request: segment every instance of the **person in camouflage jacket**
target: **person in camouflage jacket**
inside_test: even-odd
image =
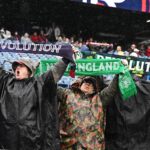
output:
[[[85,77],[78,82],[72,84],[71,88],[69,89],[58,87],[57,93],[58,99],[60,102],[60,106],[59,110],[60,116],[60,125],[61,145],[61,149],[64,150],[104,150],[105,148],[104,132],[105,128],[105,109],[112,99],[117,91],[118,86],[117,81],[118,83],[118,77],[117,74],[109,86],[105,88],[100,92],[97,91],[96,81],[95,78],[91,77]],[[79,86],[75,86],[73,85],[78,85]]]

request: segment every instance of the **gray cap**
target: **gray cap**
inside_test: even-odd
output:
[[[36,62],[29,58],[24,58],[17,60],[12,63],[12,68],[14,72],[16,68],[19,64],[24,64],[31,72],[31,76],[33,76],[36,70],[36,69],[39,65],[39,61],[36,61]]]

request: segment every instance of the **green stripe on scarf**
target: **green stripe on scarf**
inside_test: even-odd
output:
[[[80,59],[76,61],[76,69],[75,74],[79,76],[83,76],[81,75],[88,76],[95,76],[113,74],[119,74],[119,88],[122,96],[124,100],[129,98],[131,96],[135,95],[137,92],[135,84],[130,74],[128,69],[122,64],[120,59]],[[42,60],[39,67],[37,71],[37,74],[39,74],[43,73],[49,69],[53,64],[57,62],[57,60]],[[69,75],[70,66],[68,66],[68,67],[66,70],[65,75]]]

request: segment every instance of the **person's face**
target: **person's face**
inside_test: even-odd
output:
[[[84,81],[81,86],[80,88],[82,92],[84,92],[86,94],[90,94],[94,93],[94,88],[92,83],[90,82],[86,82]]]
[[[15,71],[15,75],[16,79],[21,80],[27,78],[31,77],[30,76],[30,73],[28,68],[23,64],[19,64],[16,68]]]
[[[117,51],[121,51],[121,49],[122,51],[121,46],[117,46]]]
[[[27,34],[26,32],[24,35],[25,38],[28,38],[29,36],[28,32]]]
[[[37,32],[33,32],[35,33],[32,35],[37,36]]]
[[[134,50],[136,47],[135,43],[134,45],[133,43],[131,46],[131,50],[132,48]]]
[[[15,32],[15,35],[18,35],[18,32]]]

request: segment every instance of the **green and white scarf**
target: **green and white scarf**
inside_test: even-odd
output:
[[[88,76],[95,76],[104,75],[115,74],[119,74],[119,88],[122,96],[124,100],[128,99],[129,97],[134,95],[138,93],[137,92],[135,84],[130,74],[128,69],[122,64],[120,59],[80,59],[76,61],[76,67],[75,74],[78,76],[83,76],[81,75]],[[37,71],[37,74],[40,74],[48,70],[52,65],[58,61],[56,60],[42,60],[39,67]],[[65,75],[69,75],[70,66],[68,66],[68,67],[66,70]]]

